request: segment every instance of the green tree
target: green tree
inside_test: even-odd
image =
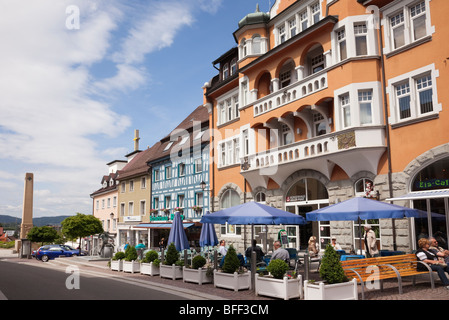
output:
[[[235,249],[232,244],[231,244],[225,256],[223,265],[222,267],[222,271],[226,273],[232,273],[236,272],[239,268],[240,266],[240,262],[237,256],[236,250]]]
[[[55,241],[58,237],[58,235],[57,231],[53,228],[49,226],[43,226],[39,227],[34,227],[29,231],[26,238],[33,242],[41,242],[41,245],[44,245],[44,243],[51,243]]]
[[[81,244],[81,238],[104,232],[101,221],[97,218],[92,215],[88,215],[77,213],[76,216],[72,216],[65,219],[61,222],[62,228],[62,232],[67,238],[72,239],[80,238],[80,246]],[[81,253],[81,247],[80,249],[80,255]]]

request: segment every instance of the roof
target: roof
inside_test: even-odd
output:
[[[150,162],[162,159],[170,156],[173,152],[177,152],[196,145],[200,145],[205,141],[209,142],[209,138],[201,135],[201,139],[194,139],[200,130],[203,131],[205,127],[209,125],[209,114],[206,107],[199,106],[190,114],[173,130],[166,136],[153,146],[155,149],[152,157],[146,161]],[[187,139],[181,144],[183,137]],[[195,137],[191,136],[195,134]],[[187,138],[187,134],[188,132],[188,139]],[[198,124],[199,121],[200,127]]]
[[[256,11],[253,13],[251,13],[246,16],[242,19],[240,20],[239,25],[238,23],[240,29],[241,28],[246,25],[258,24],[261,23],[268,23],[270,20],[270,14],[262,12],[259,10],[259,6],[257,3]]]
[[[159,148],[160,142],[158,142],[150,148],[140,152],[120,171],[118,178],[120,180],[131,178],[137,176],[144,175],[148,173],[148,169],[147,163],[155,154]]]
[[[101,181],[102,186],[104,182],[108,182],[107,183],[106,187],[103,187],[95,191],[91,194],[90,195],[91,197],[107,192],[116,190],[117,185],[115,183],[111,186],[109,182],[116,179],[120,171],[115,172],[117,173],[111,173],[108,175],[103,176],[103,177]]]

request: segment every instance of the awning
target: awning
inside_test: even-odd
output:
[[[171,223],[148,223],[144,224],[140,224],[134,227],[136,228],[140,228],[159,229],[171,229],[172,225]],[[184,229],[188,228],[194,225],[194,223],[183,223],[183,225]]]
[[[411,192],[401,196],[393,198],[386,199],[386,201],[390,201],[411,200],[429,199],[444,198],[449,198],[449,189],[443,189],[439,190],[424,191],[418,192]]]

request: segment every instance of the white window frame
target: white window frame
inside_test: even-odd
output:
[[[434,69],[436,65],[432,64],[427,66],[417,69],[394,78],[388,80],[387,93],[389,96],[390,114],[389,121],[393,128],[398,125],[404,125],[421,120],[434,119],[442,110],[442,105],[438,103],[437,80],[439,76],[439,70]],[[422,77],[430,75],[431,79],[432,97],[432,106],[433,110],[431,112],[421,113],[419,99],[419,92],[416,81]],[[402,119],[400,117],[400,113],[398,99],[398,95],[396,91],[397,86],[409,82],[410,94],[410,117]]]
[[[385,42],[384,53],[388,56],[391,54],[399,53],[412,47],[418,45],[431,39],[434,32],[435,34],[435,26],[432,26],[431,19],[430,0],[424,0],[425,12],[420,11],[418,15],[412,18],[412,9],[423,1],[409,0],[404,0],[402,1],[395,1],[383,7],[381,12],[383,17],[381,21],[385,36]],[[394,39],[393,30],[395,26],[392,25],[391,19],[401,13],[404,15],[404,45],[397,48],[394,47]],[[413,21],[416,17],[424,15],[425,13],[425,28],[426,30],[425,35],[418,39],[414,39]]]
[[[371,89],[367,89],[365,90],[359,90],[358,93],[358,100],[360,119],[360,124],[363,125],[368,125],[372,124],[373,120],[373,115],[372,117],[373,112],[372,107],[373,109],[373,90]],[[367,105],[369,104],[370,121],[365,123],[364,118],[362,114],[362,105]]]

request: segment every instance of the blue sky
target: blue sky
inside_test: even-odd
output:
[[[232,34],[238,27],[238,21],[248,14],[254,12],[258,2],[262,11],[269,12],[270,1],[236,0],[30,0],[14,1],[0,0],[0,38],[2,42],[0,53],[0,177],[0,214],[21,217],[25,172],[34,172],[34,217],[92,213],[92,200],[88,195],[100,187],[101,178],[108,170],[106,163],[121,158],[133,150],[134,129],[140,130],[140,149],[150,146],[169,132],[202,102],[202,86],[216,74],[211,62],[236,45]]]

